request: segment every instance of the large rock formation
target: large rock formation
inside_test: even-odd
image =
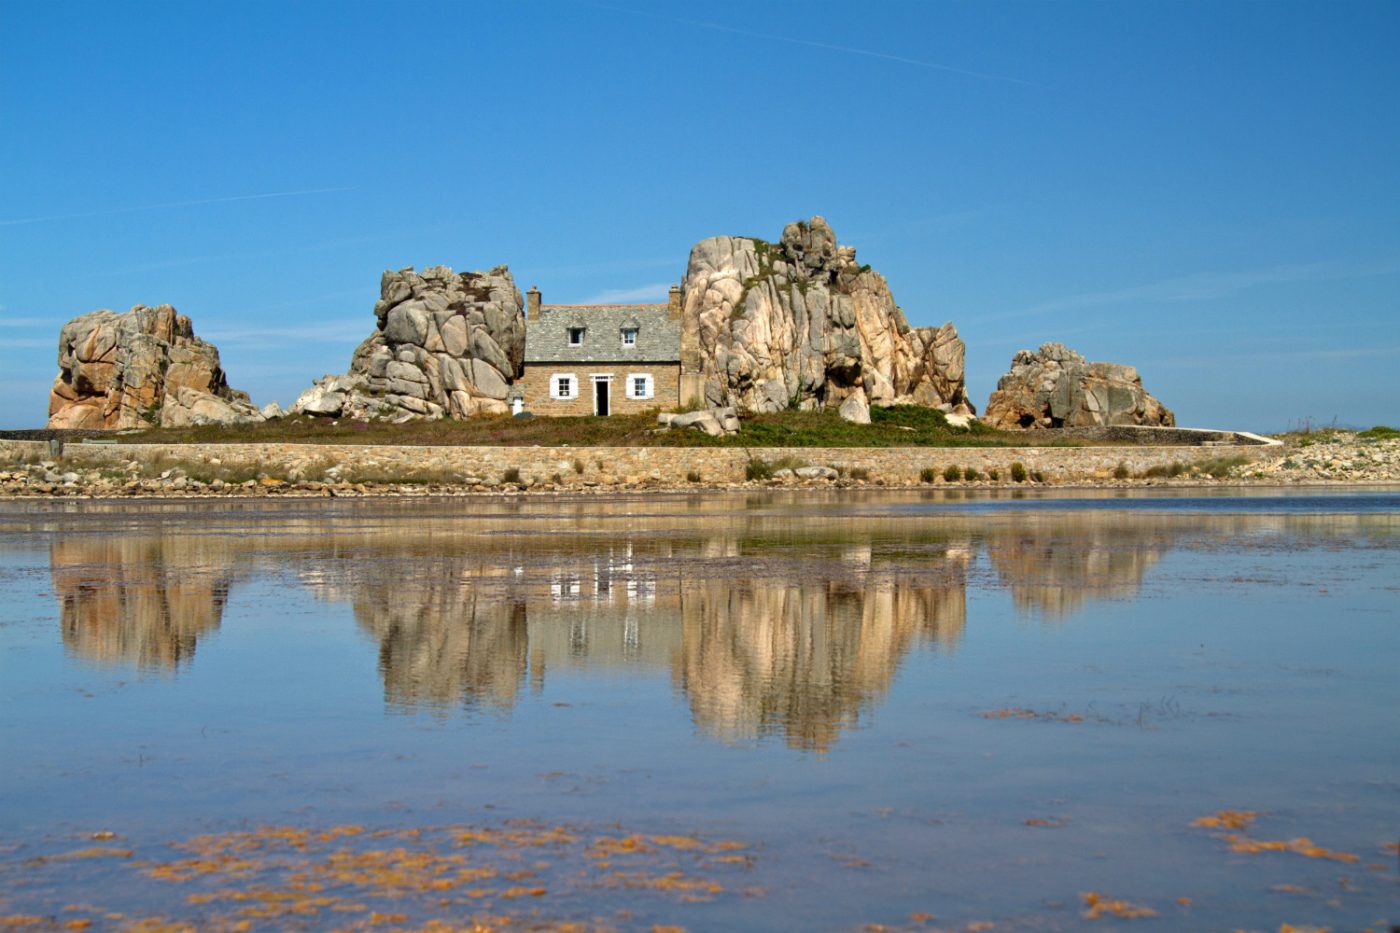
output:
[[[1010,372],[1001,377],[982,418],[990,426],[1007,429],[1134,425],[1175,426],[1174,414],[1144,390],[1136,368],[1120,364],[1086,361],[1083,356],[1059,343],[1045,343],[1038,351],[1020,350],[1014,356]]]
[[[792,406],[842,408],[858,420],[870,405],[919,404],[971,413],[964,386],[964,346],[951,322],[938,328],[910,326],[881,274],[857,263],[854,248],[838,246],[835,234],[820,216],[787,225],[778,244],[742,237],[716,237],[701,241],[691,251],[683,293],[686,333],[682,345],[683,366],[701,374],[703,401],[711,406],[731,404],[750,411],[775,411]]]
[[[246,393],[229,388],[216,347],[194,336],[191,321],[169,305],[150,307],[138,305],[125,314],[102,309],[72,319],[61,330],[58,352],[59,373],[51,391],[48,428],[133,428],[263,420]]]
[[[524,301],[506,265],[484,272],[457,273],[445,266],[428,267],[419,275],[411,268],[383,273],[380,299],[374,308],[378,328],[354,351],[348,375],[325,377],[295,400],[290,412],[362,418],[458,417],[508,413],[507,385],[522,373],[525,343]]]

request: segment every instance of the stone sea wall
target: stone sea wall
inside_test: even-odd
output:
[[[518,471],[524,485],[551,483],[569,486],[686,485],[694,473],[707,483],[743,483],[750,459],[800,461],[808,465],[830,467],[846,474],[863,471],[870,480],[890,484],[916,484],[927,468],[940,473],[949,466],[974,469],[984,475],[994,469],[1008,483],[1013,462],[1042,475],[1045,481],[1063,483],[1108,479],[1121,464],[1136,476],[1152,468],[1239,456],[1255,462],[1280,457],[1283,448],[1268,446],[1182,446],[963,448],[766,448],[444,447],[319,445],[266,443],[191,445],[96,444],[72,443],[64,445],[58,470],[120,466],[131,462],[176,465],[206,464],[259,469],[273,474],[320,473],[330,467],[386,474],[416,471],[458,475],[471,484],[498,485],[507,471]],[[51,458],[49,444],[42,441],[0,440],[0,462]]]

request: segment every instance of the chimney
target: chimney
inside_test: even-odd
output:
[[[527,292],[527,321],[539,321],[541,303],[541,293],[536,285],[532,285]]]
[[[668,298],[668,317],[673,320],[680,320],[682,307],[681,302],[682,293],[679,285],[673,284],[670,288]]]

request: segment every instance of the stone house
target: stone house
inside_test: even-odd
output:
[[[540,416],[631,414],[650,410],[674,408],[681,404],[681,346],[682,330],[680,288],[673,286],[666,304],[542,305],[540,291],[533,286],[527,293],[526,344],[523,371],[510,390],[508,399],[514,412],[526,411]]]

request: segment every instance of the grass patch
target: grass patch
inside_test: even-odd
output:
[[[451,485],[460,484],[464,478],[459,473],[445,469],[423,468],[396,469],[392,468],[357,468],[349,467],[342,470],[341,479],[345,482],[353,484],[380,485]]]
[[[843,421],[833,409],[741,415],[741,432],[716,439],[697,431],[659,431],[653,414],[519,418],[485,417],[461,420],[420,420],[397,424],[297,416],[249,425],[210,425],[148,430],[113,436],[120,443],[193,444],[248,443],[415,446],[674,447],[938,447],[1084,446],[1087,442],[1071,438],[1047,438],[1035,432],[1002,432],[973,421],[967,429],[950,427],[942,411],[918,406],[872,407],[869,426]]]
[[[167,473],[207,485],[219,482],[230,486],[269,480],[285,483],[338,483],[376,485],[459,485],[465,477],[458,472],[442,468],[422,467],[358,467],[351,465],[338,466],[329,458],[319,458],[304,464],[289,466],[269,466],[260,461],[249,464],[221,464],[159,457],[153,462],[141,463],[136,470],[109,468],[103,473],[121,474],[109,478],[156,479]]]
[[[1012,463],[1010,467],[1010,478],[1017,483],[1024,483],[1028,477],[1028,473],[1026,468],[1023,463],[1018,461]]]
[[[1173,463],[1169,465],[1154,465],[1141,473],[1142,478],[1174,478],[1182,475],[1185,471],[1185,467],[1180,463]]]
[[[1364,431],[1358,432],[1357,437],[1362,439],[1373,440],[1386,440],[1400,438],[1400,429],[1385,425],[1376,425]]]
[[[766,480],[772,478],[776,472],[783,469],[793,470],[810,465],[807,461],[798,457],[786,456],[769,461],[759,458],[751,458],[746,465],[746,478],[750,480]]]
[[[747,463],[745,469],[746,479],[750,481],[759,481],[771,479],[774,471],[773,466],[767,461],[760,458],[751,458]]]
[[[1218,479],[1230,476],[1235,469],[1249,462],[1249,459],[1243,456],[1237,455],[1236,456],[1212,458],[1198,462],[1192,465],[1191,471],[1198,475],[1206,475]]]
[[[209,485],[218,480],[228,485],[240,485],[249,481],[254,481],[267,474],[263,469],[261,464],[228,466],[199,463],[190,465],[182,470],[187,478]],[[153,478],[164,470],[158,467],[148,467],[139,474],[124,473],[128,476],[138,475],[142,478]],[[288,481],[288,475],[272,477]]]
[[[956,482],[960,480],[962,476],[962,472],[960,468],[954,465],[949,465],[943,472],[943,477],[946,482]]]
[[[1305,447],[1320,443],[1333,442],[1350,438],[1350,432],[1334,427],[1322,427],[1318,428],[1308,425],[1297,429],[1274,435],[1276,439],[1281,440],[1292,446]]]
[[[5,460],[4,466],[10,468],[18,468],[38,464],[49,458],[45,455],[27,453],[23,454],[17,453]]]
[[[920,472],[920,481],[927,484],[932,483],[935,481],[937,474],[936,470],[932,467],[925,467]]]

